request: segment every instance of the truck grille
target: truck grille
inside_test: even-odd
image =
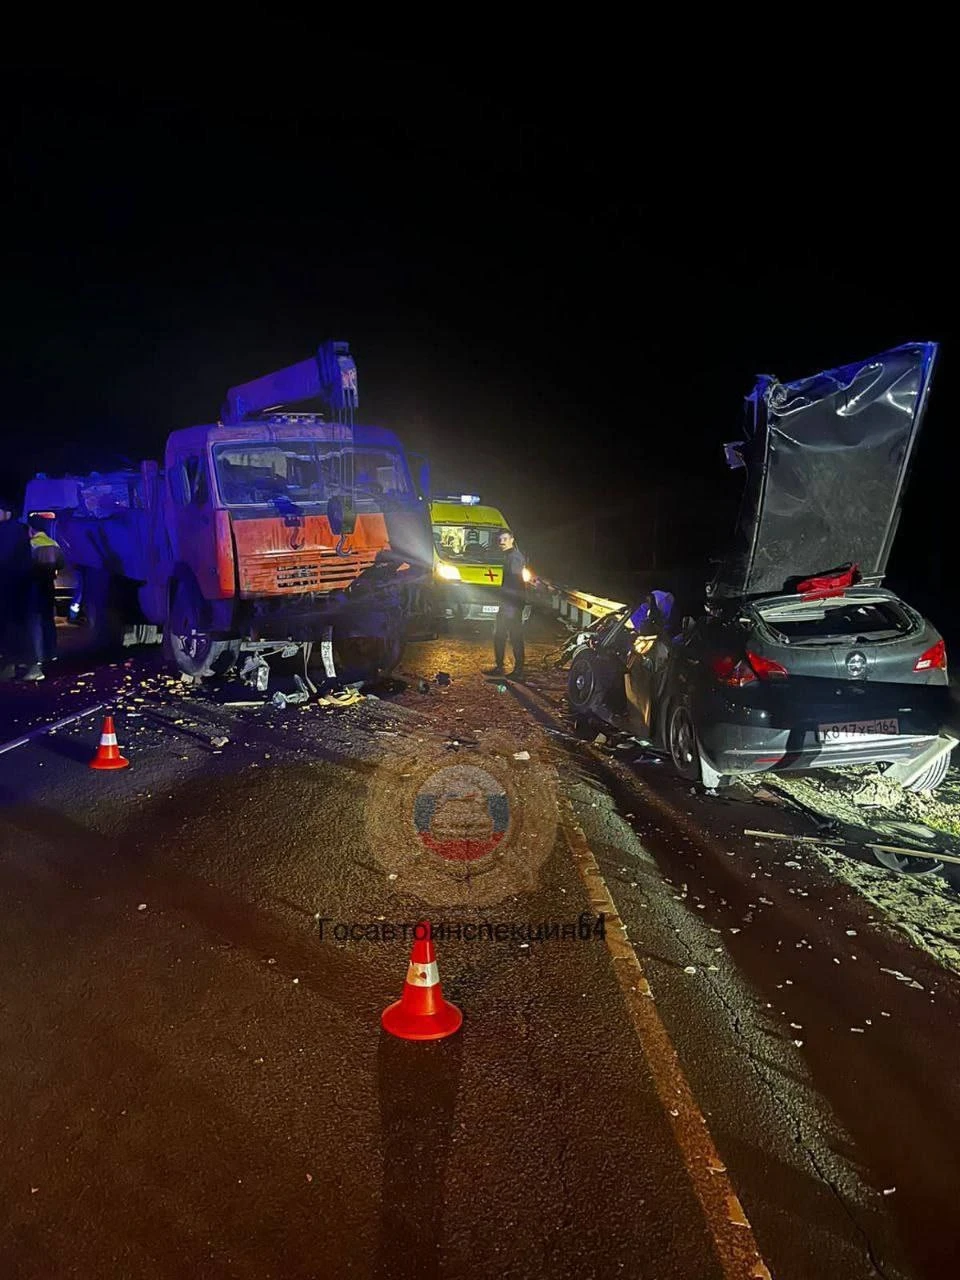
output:
[[[328,554],[320,556],[308,553],[302,556],[250,555],[243,557],[240,568],[240,589],[243,596],[325,592],[348,587],[361,572],[373,564],[377,554],[375,550],[363,550],[345,557]]]
[[[320,568],[318,563],[312,564],[299,564],[294,566],[278,567],[276,573],[276,585],[278,589],[311,590],[319,588],[320,578]]]

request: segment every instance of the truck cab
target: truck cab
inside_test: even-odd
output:
[[[172,433],[168,441],[162,483],[170,550],[169,581],[170,638],[179,665],[185,666],[180,649],[196,635],[209,636],[211,644],[228,635],[244,641],[320,641],[335,619],[342,651],[352,641],[380,639],[382,651],[373,665],[382,671],[392,666],[410,604],[402,592],[430,566],[423,511],[399,439],[384,428],[323,422],[311,414],[278,414],[250,423],[192,428]]]
[[[503,555],[498,541],[500,533],[510,529],[506,519],[497,508],[481,504],[478,495],[456,495],[430,501],[430,514],[434,546],[434,573],[441,617],[451,620],[494,621],[499,611],[498,596],[502,581]]]

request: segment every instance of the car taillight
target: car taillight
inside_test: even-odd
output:
[[[947,666],[946,648],[944,640],[940,639],[917,659],[913,669],[918,672],[935,669],[946,670]]]
[[[784,679],[788,677],[788,671],[782,664],[758,654],[748,651],[747,658],[750,665],[761,680],[774,679]]]
[[[720,655],[711,660],[710,667],[717,681],[725,686],[741,688],[757,680],[769,680],[784,679],[788,677],[787,669],[776,661],[748,651],[745,658],[739,660],[730,655]]]
[[[753,682],[757,679],[756,674],[744,660],[737,660],[729,655],[722,655],[712,659],[710,663],[711,670],[719,683],[729,687],[742,687]]]

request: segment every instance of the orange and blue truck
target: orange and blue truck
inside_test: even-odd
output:
[[[283,652],[287,657],[302,649],[305,663],[318,644],[325,674],[332,679],[371,678],[388,673],[398,664],[410,624],[432,615],[433,552],[428,504],[429,480],[426,463],[415,479],[404,447],[392,430],[355,421],[358,404],[356,366],[345,342],[326,342],[308,359],[230,390],[217,422],[172,431],[162,461],[146,461],[129,470],[33,480],[26,495],[30,509],[55,511],[57,540],[80,586],[74,603],[101,645],[161,642],[180,672],[204,678]],[[298,412],[290,407],[319,399],[323,411]]]

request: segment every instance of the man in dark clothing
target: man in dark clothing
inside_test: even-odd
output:
[[[33,515],[29,522],[32,569],[27,604],[27,636],[30,661],[23,676],[23,680],[36,681],[44,678],[43,664],[55,660],[57,653],[55,602],[55,579],[64,566],[64,558],[59,546],[49,533],[50,524],[43,516]]]
[[[504,675],[504,663],[507,639],[509,639],[514,659],[514,667],[509,677],[520,680],[524,673],[524,659],[523,616],[525,601],[525,558],[516,546],[512,533],[505,530],[499,534],[499,546],[504,555],[502,583],[499,598],[499,606],[494,635],[495,666],[484,673],[490,675]]]
[[[17,664],[22,661],[26,646],[25,624],[31,575],[31,557],[29,537],[26,527],[14,517],[14,503],[0,497],[0,680],[8,680],[14,677]]]

